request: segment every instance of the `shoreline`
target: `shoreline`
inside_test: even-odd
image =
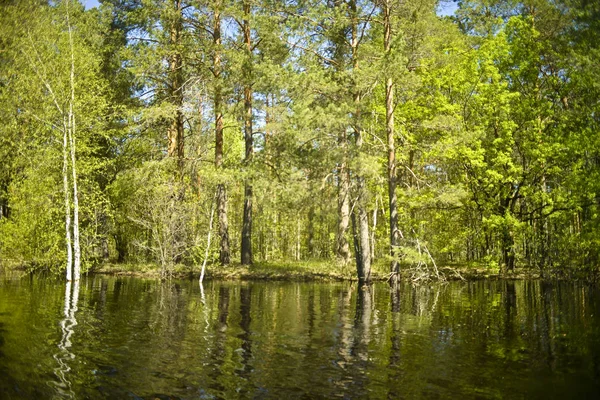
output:
[[[204,280],[279,281],[306,282],[358,282],[353,266],[341,267],[332,263],[328,269],[319,268],[319,264],[302,263],[292,264],[283,262],[270,264],[258,263],[251,266],[243,266],[239,264],[224,266],[213,265],[206,268]],[[444,279],[438,279],[432,274],[426,278],[415,281],[410,277],[411,269],[406,268],[401,271],[400,281],[414,281],[414,283],[428,283],[442,281],[455,281],[502,280],[541,279],[539,271],[521,268],[508,273],[503,273],[487,268],[461,267],[463,268],[443,267]],[[127,264],[105,264],[88,273],[97,275],[138,277],[149,279],[161,279],[160,270],[156,267],[149,269],[147,265]],[[199,268],[186,266],[179,266],[169,275],[173,279],[198,279],[200,274]],[[372,282],[382,282],[388,280],[388,273],[373,270],[371,277]],[[337,270],[330,267],[338,267]]]
[[[258,263],[248,266],[233,264],[226,266],[212,265],[206,267],[205,280],[274,281],[307,282],[358,282],[353,264],[343,266],[335,262],[309,261],[305,262]],[[571,274],[560,274],[555,271],[543,275],[538,269],[528,268],[518,268],[509,272],[501,272],[496,268],[488,268],[481,266],[466,266],[444,266],[439,269],[440,279],[431,271],[421,271],[408,267],[403,268],[400,273],[400,281],[418,284],[426,284],[440,282],[462,281],[469,282],[484,280],[581,280],[591,282],[598,282],[600,277],[597,272],[587,274],[582,271],[571,271]],[[119,264],[107,263],[90,269],[83,275],[102,275],[120,277],[135,277],[145,279],[161,279],[160,267],[154,264],[128,263]],[[167,279],[198,280],[200,273],[200,268],[196,266],[176,265]],[[20,271],[24,273],[61,276],[47,269],[33,270],[21,265],[0,265],[0,271]],[[389,275],[385,270],[386,265],[378,265],[373,268],[371,282],[383,282],[388,280]]]

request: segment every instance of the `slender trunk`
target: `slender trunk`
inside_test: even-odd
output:
[[[296,242],[295,251],[296,261],[299,261],[301,258],[301,242],[300,244],[301,234],[300,219],[297,219],[296,234]]]
[[[244,161],[247,165],[251,163],[253,154],[252,99],[252,49],[250,25],[250,1],[246,0],[243,5],[244,11],[243,30],[244,40],[246,47],[246,58],[244,68],[245,87],[244,88],[244,127],[245,149],[245,159]],[[252,186],[251,181],[248,177],[245,182],[243,218],[241,249],[241,265],[252,265]]]
[[[271,128],[270,126],[273,121],[272,120],[272,113],[270,107],[274,105],[274,101],[270,102],[269,99],[270,96],[267,94],[265,97],[265,125],[264,146],[263,144],[264,148],[268,153],[268,146],[269,138],[272,134],[270,130]]]
[[[394,83],[392,77],[388,76],[386,80],[386,94],[385,98],[386,114],[386,121],[388,160],[387,170],[388,174],[388,189],[390,224],[390,254],[392,258],[390,267],[391,277],[391,283],[394,284],[398,279],[399,270],[398,253],[398,247],[400,243],[400,231],[398,225],[398,217],[396,187],[397,185],[397,175],[395,155],[395,142],[394,109]],[[391,52],[391,41],[392,37],[390,16],[391,12],[391,0],[385,0],[384,5],[384,50],[386,57],[389,57]]]
[[[213,43],[214,47],[213,64],[213,70],[215,81],[214,91],[213,95],[215,118],[215,166],[217,170],[222,169],[223,159],[223,126],[221,74],[222,70],[221,61],[221,29],[220,2],[215,4],[213,26]],[[228,230],[227,201],[227,195],[225,185],[222,183],[217,186],[217,211],[219,223],[220,251],[219,261],[222,265],[226,265],[230,263],[230,250]]]
[[[79,227],[79,212],[78,191],[77,180],[76,157],[76,141],[75,137],[76,131],[76,124],[74,111],[75,95],[75,71],[74,48],[72,36],[72,31],[69,18],[69,3],[67,3],[67,20],[71,55],[70,82],[70,99],[68,119],[69,121],[69,127],[68,131],[69,135],[72,175],[73,199],[73,251],[74,255],[73,272],[73,279],[77,282],[80,278],[80,271],[81,257]]]
[[[248,180],[245,182],[243,220],[242,232],[241,255],[241,261],[242,265],[251,265],[253,261],[252,250],[252,187],[250,181]]]
[[[70,153],[71,151],[72,176],[73,198],[73,250],[74,254],[73,273],[73,279],[76,281],[80,279],[81,257],[79,226],[79,212],[78,189],[77,180],[76,157],[75,125],[75,117],[72,115],[70,142],[71,146]]]
[[[540,250],[538,264],[540,269],[545,269],[548,258],[548,252],[550,248],[550,240],[548,218],[543,216],[543,212],[544,211],[540,210]],[[540,188],[543,196],[547,196],[548,190],[545,171],[541,177],[541,183]],[[542,133],[540,128],[540,137]],[[541,127],[541,120],[539,123]],[[539,116],[538,119],[542,119]]]
[[[209,227],[207,239],[207,243],[205,251],[205,254],[203,262],[199,279],[199,283],[202,284],[204,278],[205,270],[210,248],[212,233],[214,214],[216,201],[213,201],[211,206],[211,210],[209,222]],[[216,195],[214,200],[219,197]]]
[[[168,129],[168,155],[171,157],[176,157],[180,175],[182,171],[184,159],[184,142],[183,115],[182,111],[183,103],[183,94],[182,57],[178,50],[174,50],[169,59],[169,66],[171,99],[172,103],[176,108],[176,113]],[[175,18],[170,25],[170,45],[174,47],[179,45],[181,40],[182,24],[182,19],[181,0],[175,0],[174,5],[176,13]]]
[[[64,123],[63,144],[63,183],[65,206],[65,235],[67,250],[66,277],[67,281],[72,281],[72,268],[73,262],[71,236],[71,215],[70,192],[68,177],[68,135],[67,131],[69,128],[67,122]]]
[[[377,224],[378,206],[378,202],[376,197],[375,202],[375,207],[373,211],[373,215],[372,220],[373,221],[371,230],[370,239],[371,260],[375,259],[375,254],[376,234]]]
[[[308,218],[308,231],[307,248],[309,257],[314,258],[315,254],[314,220],[315,212],[314,205],[311,205],[309,209]]]

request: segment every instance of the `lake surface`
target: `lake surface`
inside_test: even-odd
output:
[[[205,282],[202,295],[198,282],[184,281],[161,282],[131,278],[87,277],[76,287],[52,278],[32,277],[19,278],[0,275],[0,399],[90,398],[133,399],[337,398],[600,398],[600,289],[576,283],[560,283],[484,281],[427,287],[402,286],[395,297],[385,284],[376,284],[368,291],[347,283]]]

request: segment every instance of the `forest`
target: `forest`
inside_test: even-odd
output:
[[[428,0],[101,0],[98,7],[86,9],[79,1],[2,0],[0,12],[0,263],[66,274],[69,281],[106,263],[150,264],[166,278],[179,266],[218,266],[292,262],[321,262],[351,267],[359,281],[368,282],[375,265],[383,269],[394,282],[403,270],[439,274],[443,266],[476,265],[505,272],[524,267],[555,275],[597,272],[600,252],[600,111],[600,3],[592,0],[460,0],[451,16],[440,12],[452,3]]]

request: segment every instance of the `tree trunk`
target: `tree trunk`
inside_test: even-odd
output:
[[[201,269],[199,280],[200,285],[202,284],[204,277],[206,264],[208,259],[211,242],[213,224],[215,205],[216,201],[213,201],[211,207],[211,211],[210,215],[208,232],[207,241],[203,263]],[[219,196],[215,196],[215,200]]]
[[[514,268],[515,255],[514,252],[514,240],[510,232],[508,227],[505,226],[503,229],[502,240],[502,246],[503,262],[505,271],[512,271]]]
[[[298,218],[296,222],[296,238],[295,253],[295,257],[296,261],[300,261],[301,257],[301,228],[300,219]]]
[[[395,285],[399,276],[398,247],[400,243],[400,231],[398,225],[398,217],[396,187],[397,185],[397,175],[395,155],[395,138],[394,113],[394,86],[392,77],[386,78],[386,94],[385,98],[386,114],[386,121],[388,160],[387,170],[388,174],[388,189],[390,221],[390,254],[392,258],[390,267],[391,277],[391,283]],[[391,51],[391,23],[390,19],[391,9],[391,0],[385,0],[384,5],[384,46],[385,56],[389,58]]]
[[[344,264],[349,261],[350,253],[349,245],[346,236],[350,220],[350,189],[349,174],[346,161],[345,160],[338,164],[338,222],[336,244],[336,255]],[[340,141],[343,149],[347,148],[347,140],[346,133],[344,132],[340,134]]]
[[[171,102],[176,108],[175,116],[171,122],[167,132],[168,140],[168,157],[177,157],[177,163],[180,175],[183,169],[184,155],[184,140],[183,117],[182,109],[183,105],[183,82],[182,57],[178,50],[174,50],[169,58],[169,78]],[[180,44],[183,25],[182,17],[181,0],[175,0],[174,6],[176,13],[175,18],[170,25],[170,45],[174,47]]]
[[[73,279],[77,282],[80,278],[81,256],[79,230],[79,208],[77,178],[76,157],[76,142],[75,138],[76,130],[76,125],[74,109],[75,101],[75,68],[74,49],[72,37],[72,31],[69,18],[69,3],[67,3],[67,18],[71,56],[70,81],[70,93],[71,95],[69,107],[68,122],[69,127],[68,131],[69,135],[71,161],[72,175],[73,199],[73,251],[74,255],[73,272]]]
[[[227,192],[224,184],[219,184],[217,187],[218,194],[217,199],[217,207],[219,223],[220,251],[219,261],[221,265],[228,265],[230,262],[230,253],[228,229],[227,204]]]
[[[242,265],[251,265],[253,256],[252,255],[252,186],[248,179],[245,183],[243,219],[241,251],[241,261]]]
[[[244,76],[245,80],[244,85],[244,128],[245,150],[245,159],[244,161],[247,166],[251,163],[253,154],[252,97],[252,48],[250,26],[250,1],[246,0],[243,4],[244,11],[243,30],[244,40],[246,47],[246,58],[244,68]],[[252,186],[251,181],[248,177],[245,182],[243,219],[241,249],[241,265],[252,265]]]
[[[314,222],[315,212],[314,205],[311,204],[308,215],[308,229],[307,248],[308,254],[310,258],[315,258],[315,235]]]
[[[75,118],[72,114],[72,119],[70,137],[71,151],[71,158],[73,197],[73,251],[74,255],[73,272],[73,278],[76,282],[80,279],[81,257],[79,226],[79,212],[78,189],[77,180],[76,157],[75,125]]]
[[[215,118],[215,166],[218,171],[222,168],[223,160],[223,127],[221,75],[222,70],[221,61],[221,29],[220,2],[215,4],[213,26],[213,43],[214,47],[213,62],[213,71],[215,82],[213,97]],[[227,201],[227,195],[225,185],[222,183],[217,185],[217,211],[219,223],[220,251],[219,260],[221,265],[226,265],[230,263],[230,250],[228,230]]]
[[[338,163],[336,171],[337,175],[338,202],[337,209],[338,218],[336,235],[335,252],[336,256],[344,265],[348,263],[350,258],[350,250],[348,241],[346,236],[350,222],[350,177],[348,169],[348,137],[345,124],[339,128],[337,144],[341,152],[341,158]],[[346,26],[341,26],[332,30],[331,35],[331,40],[334,46],[334,51],[333,58],[335,62],[336,73],[343,75],[345,71],[346,43]],[[346,6],[342,0],[333,0],[334,7],[342,9]],[[344,85],[343,79],[340,79],[339,85]]]
[[[5,199],[0,199],[0,220],[3,218],[8,218],[8,201]]]
[[[370,283],[371,267],[369,228],[367,209],[367,190],[364,177],[360,171],[355,174],[357,185],[357,202],[356,207],[358,210],[358,241],[360,262],[357,262],[357,270],[359,281],[364,284]],[[352,0],[349,4],[350,14],[352,22],[351,37],[352,62],[354,71],[358,71],[359,67],[358,56],[358,48],[359,44],[358,31],[359,27],[357,5],[356,1]],[[362,129],[360,125],[361,115],[361,95],[355,81],[353,97],[355,109],[353,117],[353,128],[355,136],[357,153],[360,155],[363,144],[363,140]]]
[[[71,215],[70,192],[68,177],[68,134],[67,130],[69,129],[68,124],[64,122],[63,145],[63,183],[65,206],[65,235],[67,250],[66,277],[67,281],[72,281],[72,268],[73,262],[71,236]]]
[[[378,206],[378,201],[376,197],[375,202],[375,207],[373,211],[372,222],[372,226],[370,230],[370,250],[371,260],[375,260],[376,235],[377,226]]]
[[[356,270],[359,283],[364,284],[369,284],[371,281],[371,255],[369,243],[369,218],[365,209],[365,208],[359,205],[357,211],[352,212],[352,229],[354,233],[354,247],[356,259]],[[356,214],[358,214],[358,225],[357,227]],[[364,190],[364,188],[360,188],[359,190]]]

